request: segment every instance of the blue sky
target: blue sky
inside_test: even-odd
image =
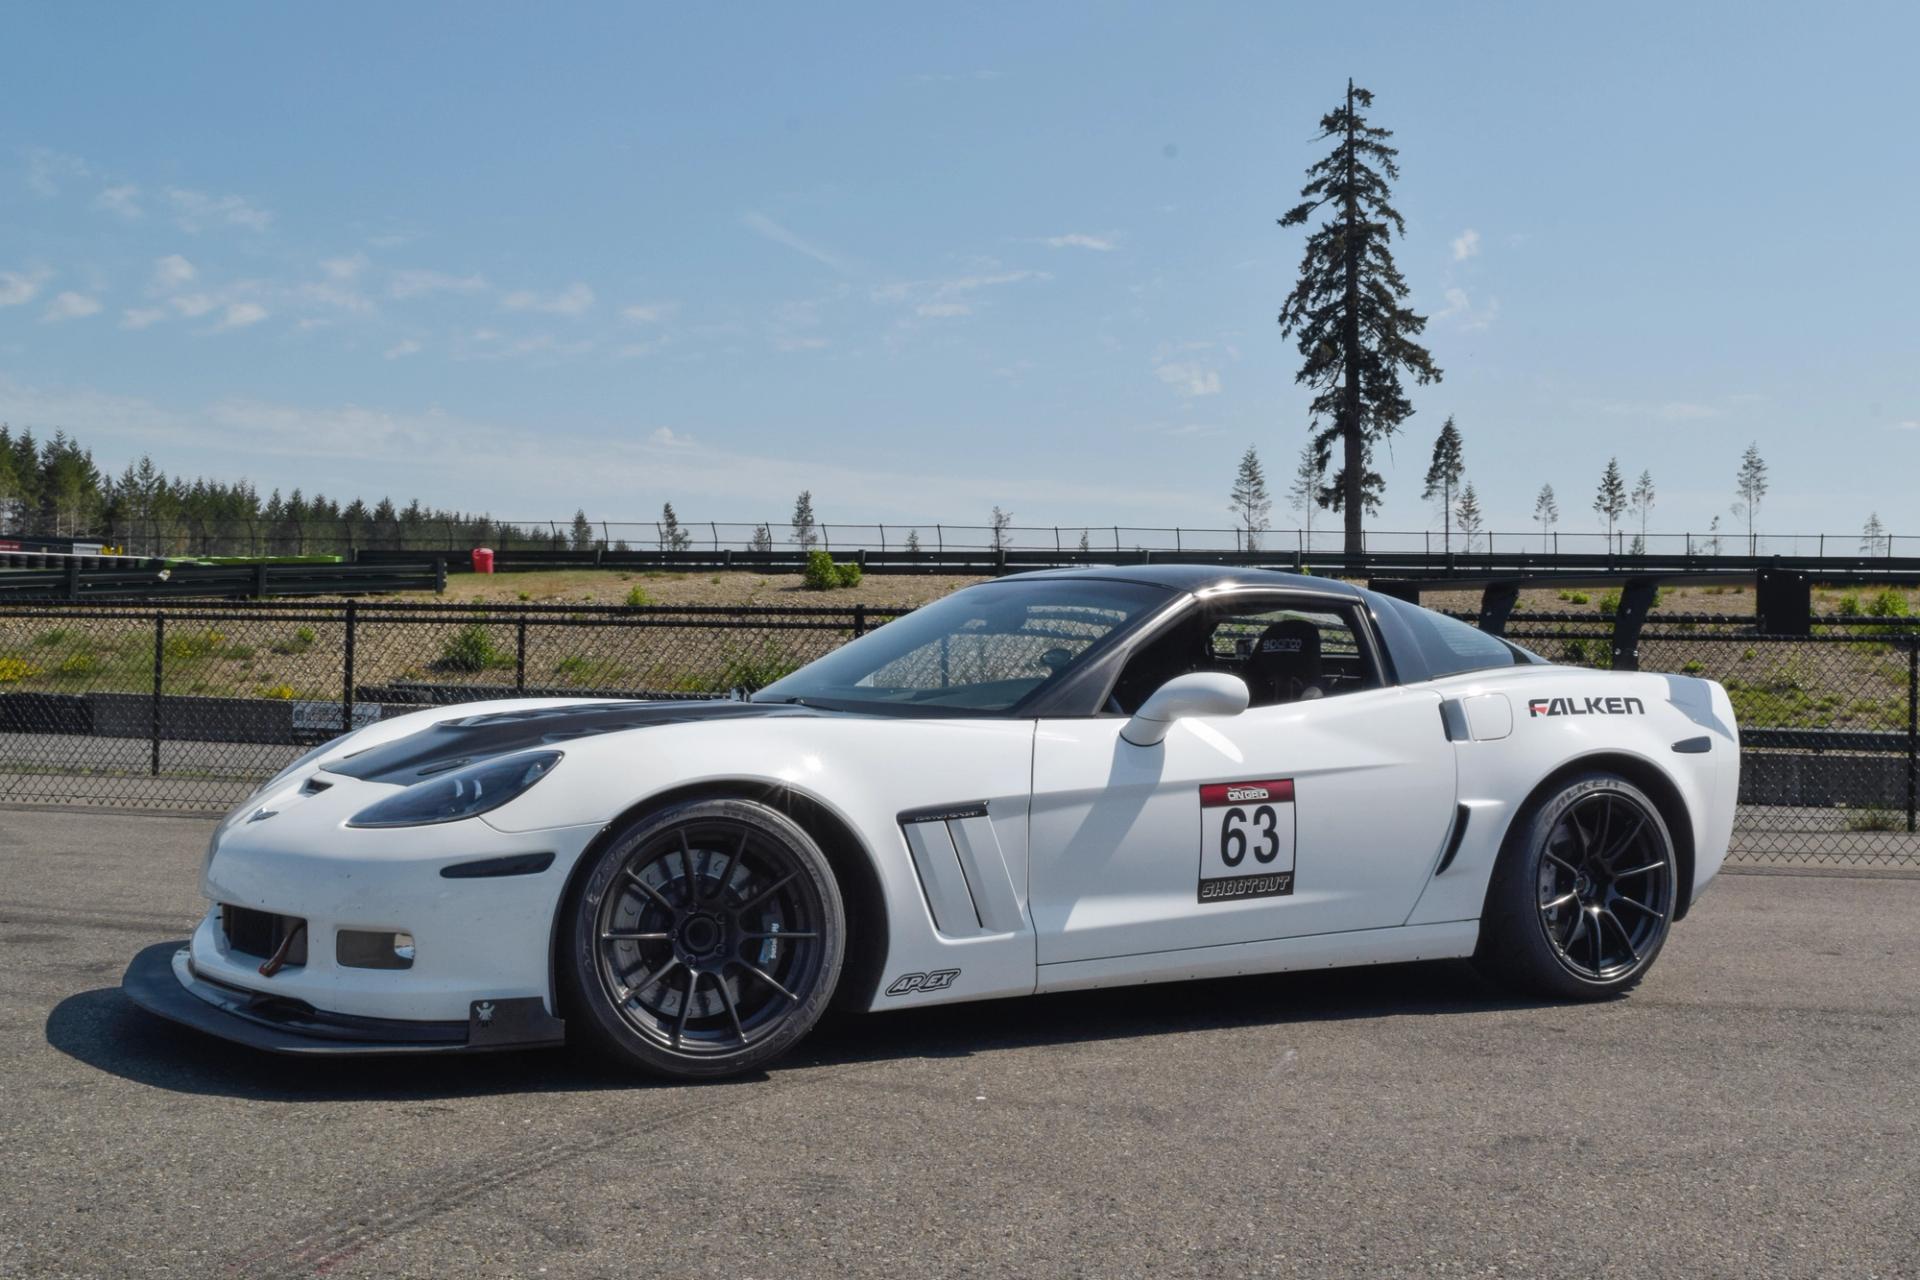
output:
[[[1314,124],[1354,74],[1402,149],[1400,258],[1446,381],[1424,389],[1390,459],[1383,529],[1434,523],[1418,492],[1433,434],[1452,412],[1494,527],[1525,529],[1539,484],[1554,483],[1567,531],[1593,528],[1592,487],[1609,454],[1657,479],[1656,528],[1699,529],[1728,506],[1739,452],[1756,439],[1774,472],[1761,523],[1774,530],[1856,530],[1872,508],[1897,532],[1920,532],[1920,391],[1916,16],[1913,6],[1608,5],[1149,5],[574,7],[10,5],[0,22],[11,75],[0,131],[0,421],[82,434],[109,469],[148,451],[164,466],[337,495],[389,493],[509,517],[651,518],[666,499],[690,519],[779,519],[805,486],[824,520],[980,520],[998,503],[1024,523],[1226,524],[1225,497],[1240,450],[1257,444],[1279,489],[1306,436],[1296,357],[1273,321],[1297,265],[1302,233],[1277,227],[1315,153]]]

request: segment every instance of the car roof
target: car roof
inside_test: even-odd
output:
[[[1035,571],[1010,575],[1005,580],[1082,579],[1137,582],[1190,593],[1240,586],[1306,591],[1360,598],[1363,594],[1359,588],[1335,579],[1242,566],[1183,563],[1131,565],[1127,566],[1101,565]]]

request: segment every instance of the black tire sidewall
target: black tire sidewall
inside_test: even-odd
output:
[[[846,911],[828,860],[815,841],[787,816],[755,800],[707,799],[678,804],[634,819],[590,857],[594,860],[562,908],[560,970],[571,1023],[582,1026],[599,1045],[619,1059],[649,1071],[674,1078],[710,1078],[750,1071],[785,1053],[811,1030],[831,1000],[845,957]],[[803,875],[809,876],[821,904],[823,954],[814,984],[773,1034],[735,1053],[684,1055],[648,1040],[623,1017],[602,985],[596,954],[598,918],[603,899],[633,851],[674,826],[701,821],[741,822],[785,846]]]
[[[1482,924],[1482,940],[1475,960],[1496,979],[1538,994],[1575,999],[1595,999],[1620,994],[1636,986],[1656,961],[1670,933],[1679,893],[1677,852],[1672,833],[1659,808],[1641,789],[1617,774],[1597,770],[1573,776],[1518,816],[1499,857]],[[1548,838],[1568,809],[1590,795],[1607,792],[1642,809],[1660,842],[1668,867],[1668,900],[1659,906],[1665,918],[1653,943],[1631,970],[1602,981],[1575,971],[1565,963],[1548,935],[1537,902],[1537,881]]]

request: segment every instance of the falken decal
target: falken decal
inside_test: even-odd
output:
[[[1558,697],[1529,699],[1528,703],[1529,717],[1577,715],[1645,715],[1645,707],[1641,698],[1629,696],[1608,696],[1577,698]]]

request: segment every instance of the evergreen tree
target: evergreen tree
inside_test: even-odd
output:
[[[1455,425],[1453,417],[1449,414],[1436,440],[1422,495],[1424,499],[1437,501],[1443,520],[1443,550],[1451,552],[1450,537],[1456,495],[1464,470],[1462,438]]]
[[[1010,548],[1010,530],[1012,523],[1012,514],[1004,511],[997,504],[992,510],[990,518],[991,549],[997,552]]]
[[[905,548],[908,552],[917,554],[921,549],[920,539],[917,530],[909,530],[906,541]]]
[[[1632,549],[1635,555],[1645,554],[1648,519],[1655,502],[1655,489],[1653,479],[1649,469],[1643,469],[1630,495],[1630,508],[1638,520],[1639,530]]]
[[[1613,535],[1615,523],[1626,510],[1628,499],[1622,475],[1616,458],[1610,458],[1596,492],[1593,509],[1606,519],[1609,554],[1613,548]]]
[[[671,502],[664,503],[660,524],[660,541],[661,549],[671,551],[683,551],[689,549],[691,542],[691,534],[680,524]]]
[[[1885,530],[1876,512],[1872,512],[1863,527],[1860,548],[1864,555],[1879,555],[1886,551],[1890,542]]]
[[[1229,511],[1235,515],[1246,551],[1258,550],[1260,533],[1268,527],[1268,518],[1272,506],[1261,466],[1254,446],[1249,445],[1239,464],[1235,481],[1230,492]]]
[[[1464,548],[1468,553],[1474,550],[1477,538],[1482,529],[1484,517],[1473,485],[1469,481],[1462,491],[1455,514],[1465,542]]]
[[[811,550],[819,541],[810,490],[802,490],[797,497],[791,519],[793,535],[791,540],[796,543],[804,550]]]
[[[1309,426],[1324,466],[1338,441],[1343,459],[1331,485],[1320,493],[1321,504],[1344,513],[1346,552],[1362,552],[1364,513],[1377,510],[1385,482],[1371,467],[1373,447],[1388,440],[1413,411],[1399,380],[1403,369],[1423,385],[1440,379],[1441,371],[1417,340],[1427,321],[1405,304],[1409,288],[1391,257],[1390,238],[1404,232],[1404,219],[1390,204],[1390,181],[1399,177],[1390,131],[1370,125],[1360,111],[1372,106],[1373,94],[1349,81],[1345,103],[1323,116],[1317,141],[1334,140],[1332,151],[1309,167],[1300,202],[1278,220],[1282,227],[1300,226],[1325,206],[1329,217],[1307,237],[1297,284],[1282,306],[1279,321],[1283,334],[1295,340],[1303,361],[1295,380],[1313,389]]]
[[[1090,538],[1088,530],[1083,529],[1078,542],[1078,550],[1083,555],[1090,555]]]
[[[1560,515],[1555,494],[1550,483],[1544,483],[1536,498],[1533,517],[1542,527],[1543,535],[1543,553],[1548,551],[1553,526],[1557,523]]]
[[[570,549],[577,552],[593,550],[594,532],[593,525],[586,516],[583,509],[577,509],[570,526],[569,541]]]
[[[748,549],[755,552],[771,552],[773,544],[769,524],[761,523],[756,526],[749,542]]]
[[[1767,465],[1761,457],[1755,441],[1744,453],[1736,477],[1737,498],[1732,507],[1732,513],[1744,519],[1747,531],[1748,555],[1757,555],[1757,541],[1755,525],[1761,503],[1769,487]]]
[[[1313,515],[1324,480],[1325,457],[1314,442],[1309,440],[1302,450],[1288,494],[1290,508],[1302,516],[1305,549],[1312,550]]]

